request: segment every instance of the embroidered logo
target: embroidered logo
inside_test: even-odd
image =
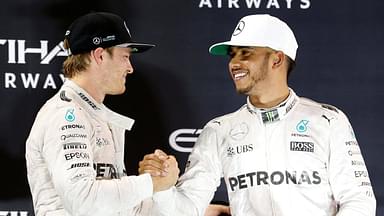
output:
[[[302,133],[306,131],[307,131],[307,124],[310,122],[307,120],[302,120],[297,124],[296,129],[298,132]]]
[[[231,156],[235,155],[235,152],[233,147],[228,147],[227,150],[227,156],[229,157],[233,157]]]
[[[271,110],[264,112],[261,113],[262,117],[263,123],[269,123],[274,122],[280,120],[278,111],[276,110],[278,109],[275,109]]]
[[[245,26],[245,22],[241,20],[238,24],[233,33],[233,36],[236,36],[240,34],[243,30]]]
[[[69,122],[73,122],[75,120],[74,109],[68,109],[65,115],[65,119]]]
[[[303,142],[291,141],[290,144],[290,150],[293,151],[299,151],[310,152],[314,152],[314,143],[310,142]]]
[[[243,123],[236,125],[231,129],[230,134],[231,138],[235,139],[236,140],[240,140],[246,137],[249,132],[249,128],[247,124],[243,122]]]
[[[109,141],[105,138],[96,137],[96,144],[99,148],[100,147],[104,146],[109,145]]]

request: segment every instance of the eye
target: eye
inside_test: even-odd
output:
[[[241,50],[241,56],[244,57],[249,57],[247,56],[251,55],[251,50],[246,48],[245,48]]]
[[[235,50],[231,49],[230,49],[228,53],[228,55],[231,59],[236,57],[237,55],[240,60],[245,60],[250,57],[253,53],[253,49],[251,48],[246,47],[242,47]]]
[[[231,50],[228,52],[228,56],[232,59],[234,57],[236,53]]]

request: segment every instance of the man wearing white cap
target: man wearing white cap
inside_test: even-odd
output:
[[[158,193],[154,198],[161,215],[203,215],[205,209],[212,198],[221,178],[225,179],[229,198],[231,214],[238,216],[334,216],[375,216],[376,202],[367,170],[352,128],[345,114],[337,108],[297,96],[293,90],[288,87],[287,76],[294,67],[298,45],[291,29],[286,23],[275,17],[268,15],[251,15],[242,18],[236,26],[230,41],[219,43],[210,47],[210,53],[216,55],[230,55],[229,71],[238,92],[248,96],[247,103],[235,112],[219,117],[208,122],[190,154],[185,174],[181,176],[177,185],[167,191]],[[143,160],[140,170],[151,169],[150,160]]]

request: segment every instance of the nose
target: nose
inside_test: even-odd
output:
[[[241,65],[239,59],[235,57],[232,57],[229,62],[229,67],[230,71],[236,70],[241,68]]]
[[[130,60],[128,58],[127,63],[127,72],[128,74],[132,74],[134,71],[133,67]]]

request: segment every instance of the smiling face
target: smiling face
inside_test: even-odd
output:
[[[230,74],[235,84],[237,92],[243,94],[247,95],[251,95],[257,88],[262,83],[266,80],[268,76],[269,66],[269,60],[271,53],[270,49],[266,48],[258,47],[238,47],[234,46],[229,49],[230,62],[229,60],[229,68]]]
[[[103,65],[104,71],[103,81],[102,83],[104,90],[105,94],[113,95],[120,94],[124,93],[126,88],[125,85],[127,75],[133,73],[133,68],[130,61],[131,52],[131,48],[114,47],[112,50],[112,53],[105,52],[104,59],[105,57],[105,61]]]

